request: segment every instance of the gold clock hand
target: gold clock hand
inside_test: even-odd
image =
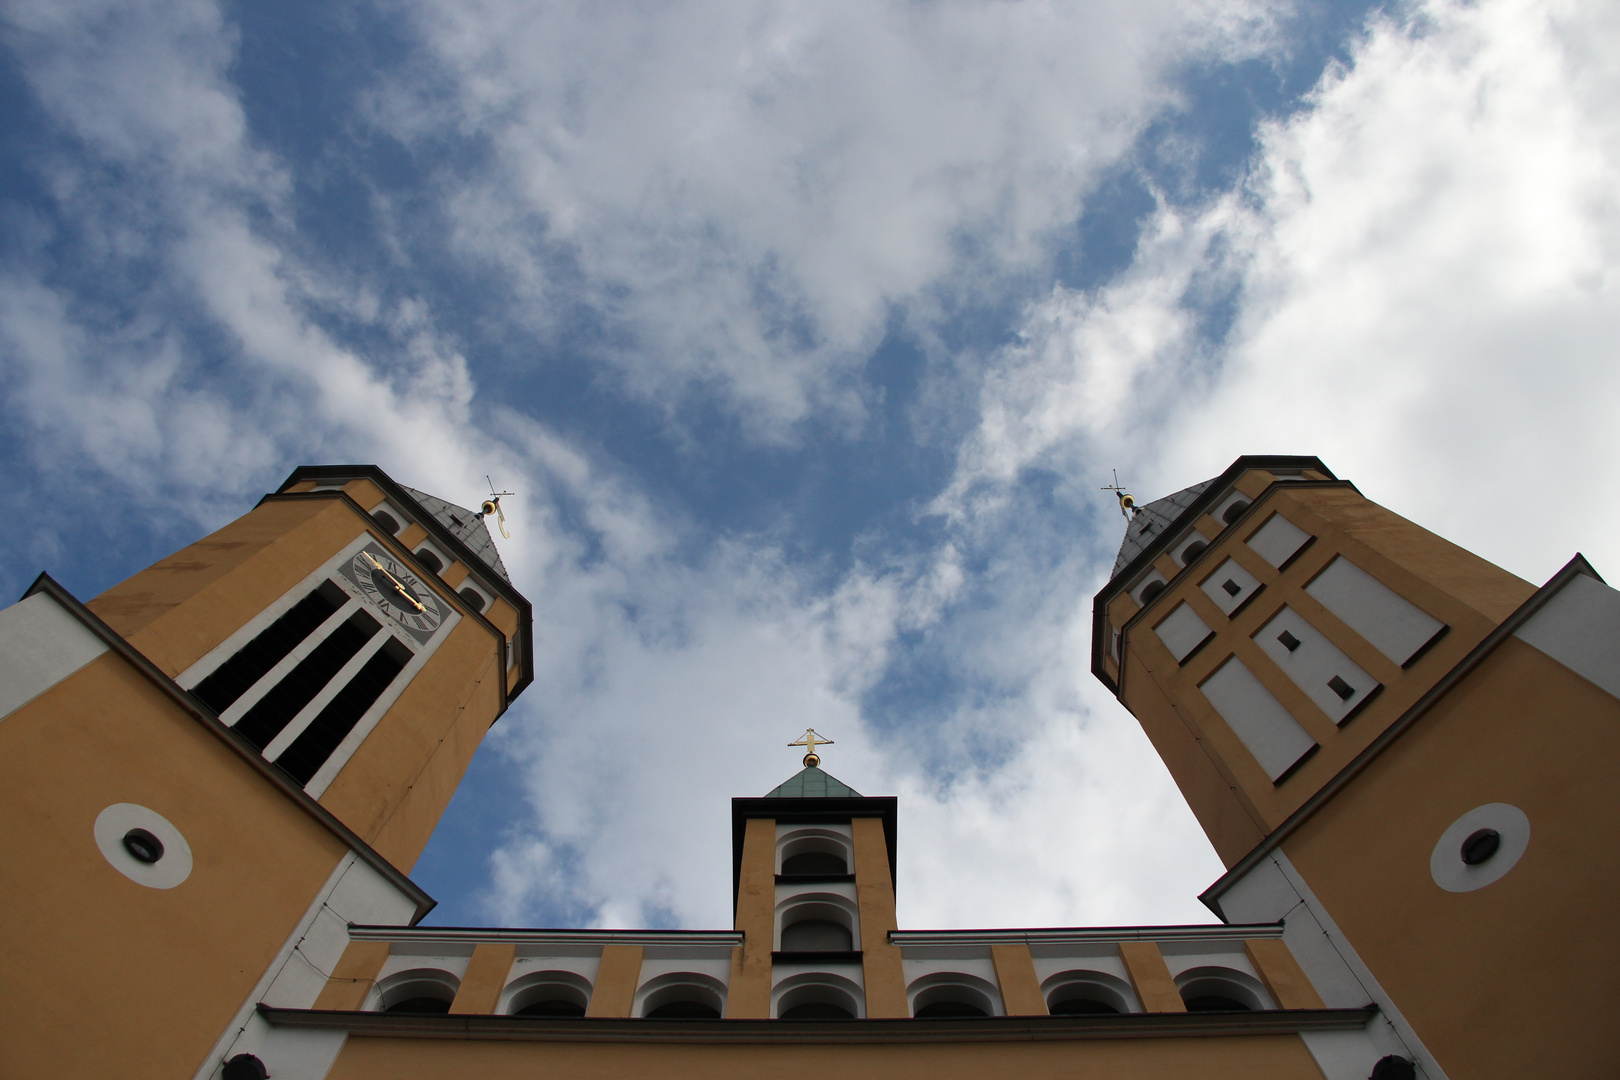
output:
[[[384,567],[368,552],[362,552],[374,568],[382,572],[395,586],[403,597],[411,602],[419,612],[425,612],[425,606],[419,601],[414,599],[399,580]]]

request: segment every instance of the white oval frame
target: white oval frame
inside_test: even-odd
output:
[[[187,880],[193,868],[193,855],[185,838],[170,821],[154,810],[133,803],[115,803],[102,810],[94,823],[93,834],[98,848],[113,868],[137,884],[156,889],[172,889]],[[151,832],[164,846],[163,856],[155,863],[143,863],[128,852],[123,845],[123,837],[135,827]]]
[[[1530,840],[1531,829],[1528,817],[1518,808],[1506,803],[1490,803],[1475,808],[1464,814],[1443,832],[1432,852],[1430,862],[1431,877],[1440,888],[1453,893],[1470,892],[1494,883],[1511,871],[1526,851]],[[1500,846],[1495,854],[1483,863],[1471,866],[1463,862],[1460,851],[1463,841],[1474,832],[1486,828],[1495,829],[1501,836]]]

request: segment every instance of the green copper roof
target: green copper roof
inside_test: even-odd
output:
[[[764,798],[861,797],[859,793],[815,766],[809,766],[768,793]]]

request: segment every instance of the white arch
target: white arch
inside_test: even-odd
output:
[[[907,987],[911,1013],[914,1017],[918,1010],[939,1002],[950,1001],[972,1004],[984,1011],[986,1015],[997,1016],[1005,1014],[998,989],[990,982],[977,976],[961,972],[935,972],[918,978]]]
[[[503,1014],[513,1014],[537,1002],[549,1000],[563,1000],[571,1002],[583,1009],[588,1007],[592,984],[582,976],[574,972],[562,970],[549,970],[526,974],[508,984],[503,990],[497,1012]]]
[[[416,968],[395,973],[379,981],[369,996],[368,1008],[374,1011],[383,1011],[400,1002],[420,997],[433,997],[452,1003],[459,989],[459,977],[439,968]]]
[[[1267,1010],[1274,1007],[1262,984],[1254,976],[1229,968],[1214,966],[1205,966],[1188,969],[1179,974],[1174,981],[1184,1000],[1205,995],[1218,995],[1234,999],[1255,1010]]]
[[[773,989],[771,1014],[774,1018],[799,1005],[814,1003],[825,1003],[839,1006],[857,1018],[864,1017],[864,995],[860,986],[851,979],[829,972],[805,972],[782,979]]]
[[[776,873],[781,874],[784,861],[796,855],[817,852],[833,855],[843,860],[846,869],[853,866],[851,838],[833,828],[813,826],[784,828],[778,833],[776,849]]]
[[[696,972],[671,972],[650,979],[637,990],[632,1014],[642,1017],[664,1005],[680,1001],[698,1002],[712,1006],[720,1015],[724,1015],[727,988],[725,984],[711,976]]]
[[[850,932],[852,948],[859,949],[860,933],[858,908],[855,902],[846,897],[828,892],[797,893],[781,901],[777,906],[773,949],[781,951],[783,931],[795,923],[812,919],[822,919],[842,925]]]
[[[1052,975],[1042,983],[1041,990],[1049,1009],[1061,1002],[1079,999],[1103,1002],[1121,1013],[1140,1012],[1133,990],[1126,981],[1108,973],[1086,969],[1072,969]]]

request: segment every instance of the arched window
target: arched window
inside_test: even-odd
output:
[[[855,950],[858,924],[856,907],[851,899],[831,893],[801,893],[783,901],[778,909],[779,943],[778,949],[783,952],[847,952]]]
[[[581,1017],[585,1015],[590,993],[590,983],[580,975],[566,971],[545,971],[528,974],[513,982],[506,990],[504,1012],[511,1015],[555,1017]]]
[[[910,991],[913,1016],[919,1018],[960,1018],[999,1015],[998,996],[992,984],[983,979],[965,973],[945,972],[924,976],[911,984]]]
[[[1150,583],[1143,588],[1140,595],[1142,605],[1145,606],[1153,601],[1166,587],[1166,582],[1157,580]]]
[[[372,513],[372,518],[377,525],[391,535],[397,535],[400,529],[400,524],[394,517],[385,510],[379,509]]]
[[[655,977],[638,992],[640,1016],[657,1019],[717,1019],[723,1014],[725,988],[723,984],[709,976],[693,972],[677,972]]]
[[[848,866],[841,852],[836,854],[828,851],[807,851],[784,858],[781,874],[791,876],[840,876],[848,873]]]
[[[459,988],[459,980],[449,973],[438,969],[416,969],[397,973],[378,983],[378,1006],[381,1011],[390,1013],[447,1014]]]
[[[1223,523],[1229,525],[1235,522],[1248,508],[1250,504],[1248,501],[1239,499],[1233,502],[1226,508],[1222,516]]]
[[[1185,565],[1190,563],[1206,550],[1208,546],[1206,542],[1199,540],[1187,545],[1182,551],[1181,562]]]
[[[774,1014],[781,1019],[850,1019],[860,1016],[860,988],[851,980],[829,972],[808,972],[786,977],[774,990]]]
[[[458,594],[473,612],[477,613],[482,612],[485,606],[485,598],[472,588],[464,588]]]
[[[853,951],[853,937],[849,927],[831,919],[804,919],[783,928],[781,942],[783,952],[844,952]]]
[[[1184,972],[1175,980],[1188,1012],[1247,1011],[1268,1009],[1270,1005],[1257,979],[1232,969],[1213,967],[1199,967]]]
[[[794,829],[778,837],[779,873],[785,875],[823,876],[848,874],[850,865],[848,837],[827,828],[808,827]]]
[[[1102,972],[1084,970],[1063,972],[1046,980],[1042,987],[1051,1015],[1115,1014],[1135,1011],[1133,993],[1122,979]]]
[[[441,572],[444,565],[441,559],[430,549],[422,548],[415,552],[416,559],[428,570],[432,573],[437,574]]]

